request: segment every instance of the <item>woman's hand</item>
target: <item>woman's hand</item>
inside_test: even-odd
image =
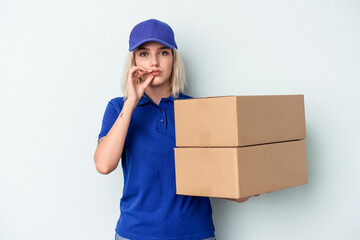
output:
[[[145,90],[154,78],[154,77],[156,77],[149,73],[153,72],[153,70],[148,70],[142,67],[138,66],[134,66],[129,69],[128,80],[127,78],[128,88],[128,98],[130,101],[134,101],[136,104],[140,100],[145,91]]]
[[[224,199],[237,202],[240,203],[246,202],[248,200],[253,196],[249,196],[249,197],[240,198],[238,199],[224,198]],[[258,196],[261,194],[256,194],[258,195],[254,195],[254,196]]]

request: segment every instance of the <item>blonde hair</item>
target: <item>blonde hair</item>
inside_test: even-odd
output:
[[[177,98],[181,92],[182,93],[185,89],[187,84],[186,82],[186,78],[184,65],[181,57],[178,51],[177,51],[176,48],[172,49],[173,57],[173,61],[172,72],[170,78],[170,83],[171,95],[173,98]],[[125,100],[127,99],[128,87],[127,81],[129,70],[132,66],[135,66],[134,51],[132,51],[127,54],[122,77],[122,84],[121,86],[123,94],[123,99]]]

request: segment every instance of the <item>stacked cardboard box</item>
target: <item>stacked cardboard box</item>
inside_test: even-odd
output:
[[[177,194],[186,195],[231,198],[235,199],[273,191],[300,185],[307,184],[307,176],[305,142],[306,135],[305,126],[304,95],[264,95],[260,96],[229,96],[175,100],[175,127],[176,135],[175,162]]]

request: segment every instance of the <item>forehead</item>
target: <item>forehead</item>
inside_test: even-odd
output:
[[[156,48],[154,49],[163,48],[169,48],[164,45],[158,42],[154,41],[149,41],[151,42],[147,42],[139,46],[137,49],[144,48]]]

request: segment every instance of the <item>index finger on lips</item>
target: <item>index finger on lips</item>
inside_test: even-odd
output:
[[[134,66],[130,69],[131,74],[132,73],[141,71],[145,71],[144,70],[142,67]]]
[[[153,71],[150,71],[142,67],[134,67],[134,69],[132,69],[132,74],[138,77],[140,77],[149,73]]]
[[[139,70],[145,73],[150,73],[154,71],[153,69],[147,69],[143,67],[139,66],[137,66]]]

